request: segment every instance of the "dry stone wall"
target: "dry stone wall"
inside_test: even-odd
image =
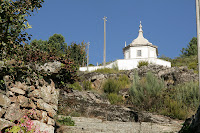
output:
[[[7,127],[14,125],[13,121],[14,122],[21,119],[24,116],[29,116],[32,120],[34,124],[35,125],[39,125],[40,127],[40,131],[46,131],[49,133],[53,133],[55,129],[55,123],[54,116],[57,115],[58,105],[59,89],[56,89],[55,86],[54,82],[50,79],[48,82],[43,79],[39,79],[35,81],[34,81],[33,85],[29,85],[28,79],[23,82],[16,81],[14,82],[9,75],[6,76],[4,76],[5,88],[7,90],[0,89],[0,130],[2,130],[6,128]]]

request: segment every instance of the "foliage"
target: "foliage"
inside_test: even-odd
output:
[[[162,55],[158,58],[160,59],[167,60],[165,61],[170,61],[170,63],[172,59],[168,57],[164,56],[166,55]]]
[[[31,28],[26,18],[28,17],[26,16],[31,16],[33,11],[38,9],[42,7],[42,2],[43,4],[44,0],[14,0],[16,1],[10,0],[1,0],[0,3],[0,10],[1,14],[0,21],[0,51],[1,59],[7,56],[7,54],[16,54],[15,49],[20,46],[20,43],[23,42],[27,41],[29,39],[30,41],[30,36],[27,35],[29,34],[25,32],[26,29]]]
[[[166,90],[164,98],[164,101],[163,108],[159,110],[161,114],[169,116],[173,118],[184,119],[185,119],[193,114],[196,109],[198,108],[199,104],[198,82],[187,82],[189,83],[184,83],[177,86],[169,90]]]
[[[119,73],[119,71],[114,69],[108,68],[104,68],[102,69],[98,69],[94,71],[94,72],[106,74]]]
[[[112,93],[117,93],[115,94],[119,93],[120,90],[126,88],[128,85],[129,87],[130,82],[129,78],[125,75],[120,75],[118,79],[111,78],[107,79],[105,83],[103,84],[103,88],[104,92],[109,94]]]
[[[69,58],[73,59],[75,62],[76,63],[80,66],[85,66],[87,60],[86,57],[86,50],[85,52],[86,48],[86,44],[83,42],[80,44],[72,43],[69,47],[68,45],[67,53],[69,54]]]
[[[139,109],[141,109],[159,113],[160,114],[172,117],[173,118],[184,119],[193,114],[195,109],[197,109],[199,104],[198,87],[198,82],[191,82],[180,84],[176,86],[172,86],[169,88],[165,88],[165,86],[163,80],[157,78],[151,73],[147,73],[146,77],[139,78],[138,74],[136,73],[135,72],[133,83],[131,88],[130,89],[130,94],[133,105]]]
[[[111,79],[107,79],[103,86],[104,92],[107,93],[118,93],[120,89],[118,85],[118,84],[117,80],[110,78]]]
[[[109,93],[111,94],[107,94],[109,95],[107,96],[111,104],[121,104],[123,100],[121,95],[119,95],[115,93]]]
[[[139,80],[139,75],[138,77],[137,71],[134,76],[133,84],[130,89],[130,94],[132,101],[135,106],[141,107],[146,110],[154,109],[158,108],[157,106],[158,100],[165,86],[163,81],[155,77],[152,73],[148,72],[145,78]]]
[[[172,67],[175,67],[186,66],[190,69],[192,69],[197,72],[198,70],[197,65],[198,67],[198,60],[197,55],[190,55],[192,56],[178,57],[176,58],[171,60]]]
[[[143,66],[148,66],[149,62],[148,64],[148,61],[139,61],[137,67],[139,68]]]
[[[188,56],[197,55],[198,51],[197,44],[197,38],[195,37],[193,37],[187,46],[187,48],[182,48],[181,53],[182,53],[181,57],[183,57],[187,56],[188,58]]]
[[[75,122],[70,118],[72,117],[62,117],[62,118],[57,120],[57,122],[59,122],[61,124],[68,126],[74,126],[75,124]]]
[[[79,82],[75,82],[72,84],[68,84],[68,87],[71,88],[75,90],[77,90],[81,91],[82,89],[81,84],[80,86]]]
[[[83,81],[83,88],[86,90],[92,90],[91,83],[90,81]]]
[[[64,56],[71,59],[77,64],[80,66],[85,66],[87,60],[86,59],[86,45],[83,41],[81,44],[71,43],[70,47],[69,45],[68,47],[66,43],[65,42],[65,38],[60,34],[54,34],[53,36],[49,37],[49,39],[47,41],[37,40],[36,39],[31,42],[31,46],[33,46],[41,50],[42,51],[46,51],[48,54],[60,57]]]

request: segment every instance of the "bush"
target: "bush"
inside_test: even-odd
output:
[[[159,100],[157,99],[160,99],[162,92],[162,91],[164,88],[165,87],[164,82],[163,80],[160,80],[153,75],[152,73],[148,72],[146,76],[146,77],[141,80],[140,80],[138,75],[137,72],[136,72],[134,76],[133,84],[130,89],[130,94],[133,104],[138,107],[147,110],[154,110],[160,106]]]
[[[103,89],[105,93],[118,93],[119,91],[119,86],[117,80],[113,79],[107,79],[103,86]]]
[[[139,68],[143,66],[148,66],[149,62],[148,64],[148,61],[139,61],[137,67]]]
[[[164,100],[163,108],[162,108],[159,110],[160,114],[171,117],[172,118],[174,118],[183,119],[183,120],[187,118],[188,114],[187,109],[187,107],[182,103],[181,102],[169,97],[170,96],[166,96]]]
[[[74,126],[75,124],[75,122],[70,118],[72,117],[62,117],[62,118],[57,120],[57,122],[58,122],[63,125],[70,126]]]
[[[118,83],[120,84],[120,88],[126,88],[127,87],[128,88],[130,84],[130,80],[127,75],[120,75],[118,79]]]
[[[118,93],[120,90],[125,88],[129,86],[130,85],[130,81],[128,77],[125,75],[120,75],[118,79],[110,78],[106,80],[106,81],[103,85],[103,89],[105,93]]]
[[[83,81],[83,88],[86,90],[92,90],[91,83],[90,81]]]
[[[108,98],[111,104],[118,104],[122,103],[123,99],[122,100],[122,96],[118,95],[115,93],[110,93],[109,95],[108,93]]]

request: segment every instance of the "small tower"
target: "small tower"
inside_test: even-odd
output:
[[[144,39],[143,32],[141,21],[140,22],[138,34],[138,37],[131,42],[127,47],[126,45],[124,49],[123,47],[124,59],[142,59],[157,58],[157,46],[156,46],[151,43],[145,38]]]

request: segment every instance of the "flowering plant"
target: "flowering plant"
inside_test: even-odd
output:
[[[6,129],[6,132],[11,133],[41,133],[40,130],[40,128],[39,127],[34,125],[30,118],[27,116],[23,116],[25,117],[21,118],[20,122],[19,120],[18,122],[15,126],[9,127],[11,128]]]

